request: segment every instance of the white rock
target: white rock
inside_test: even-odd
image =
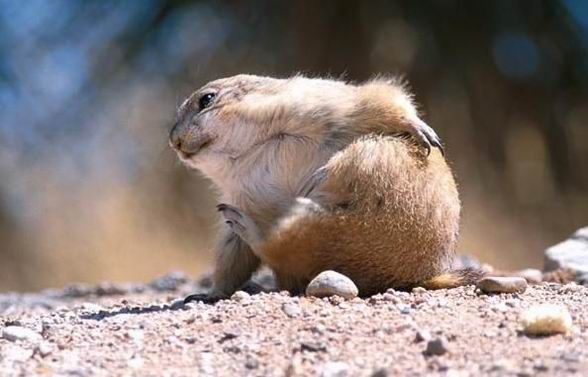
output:
[[[30,329],[24,327],[18,326],[8,326],[3,329],[2,333],[2,337],[7,340],[10,341],[24,340],[34,342],[40,341],[42,339],[42,335]]]
[[[348,364],[343,362],[328,362],[323,365],[321,372],[321,377],[345,377],[350,375],[350,368]]]
[[[128,338],[135,342],[136,343],[140,343],[142,342],[144,338],[144,334],[143,331],[136,329],[130,329],[132,330],[128,330],[126,334]]]
[[[246,302],[250,301],[251,297],[247,292],[243,291],[237,291],[231,296],[231,300],[233,300],[239,302]]]
[[[140,357],[134,357],[129,360],[128,360],[127,364],[129,368],[136,369],[141,368],[144,364],[144,362],[142,358]]]
[[[579,275],[584,274],[588,274],[588,227],[585,227],[578,230],[568,239],[547,249],[545,252],[545,270],[550,271],[562,268],[569,268],[577,272]]]
[[[36,351],[43,357],[45,357],[52,353],[54,350],[54,348],[52,344],[47,342],[42,342],[37,346]]]
[[[283,303],[282,308],[283,312],[289,317],[294,318],[299,316],[302,315],[302,310],[298,304],[290,303]]]
[[[86,312],[90,312],[97,313],[105,309],[101,306],[100,305],[88,302],[84,302],[86,303],[82,303],[78,308],[82,311]]]
[[[523,328],[523,332],[528,335],[551,335],[561,333],[566,333],[570,331],[572,327],[572,318],[566,307],[558,305],[548,304],[542,304],[533,306],[525,310],[521,315],[520,322]]]
[[[537,284],[541,283],[543,279],[543,275],[541,271],[537,269],[530,268],[526,268],[528,269],[519,270],[512,275],[524,278],[530,284]]]
[[[23,362],[31,358],[34,353],[34,349],[27,349],[17,346],[7,347],[7,348],[2,354],[2,358],[3,364],[7,362]]]
[[[344,275],[334,271],[329,270],[320,273],[310,282],[306,289],[306,293],[308,296],[323,297],[327,297],[337,295],[348,299],[352,299],[358,295],[358,289],[352,280]]]

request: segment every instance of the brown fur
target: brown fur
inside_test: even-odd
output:
[[[454,178],[440,150],[434,148],[429,156],[426,146],[435,145],[436,134],[419,119],[410,97],[402,86],[392,81],[376,80],[357,86],[335,81],[296,77],[284,80],[252,76],[240,75],[210,83],[191,96],[180,108],[178,121],[170,136],[170,141],[186,164],[200,170],[210,177],[220,190],[221,201],[235,208],[236,216],[247,224],[248,231],[228,230],[218,248],[213,295],[226,296],[239,287],[262,262],[273,268],[281,287],[299,293],[315,275],[324,270],[336,270],[350,277],[357,285],[362,296],[390,288],[423,285],[439,288],[467,282],[459,274],[445,275],[452,264],[459,227],[460,203]],[[217,95],[210,108],[198,110],[198,98],[211,90]],[[413,136],[409,139],[397,136],[405,133]]]

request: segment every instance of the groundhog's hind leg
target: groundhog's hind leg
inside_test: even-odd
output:
[[[310,198],[297,197],[289,211],[276,222],[261,246],[260,255],[272,269],[276,276],[279,288],[287,290],[294,294],[304,293],[307,283],[320,271],[320,266],[316,262],[318,247],[324,247],[323,227],[320,223],[324,215],[328,216],[328,211]]]

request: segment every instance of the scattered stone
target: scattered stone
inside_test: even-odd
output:
[[[417,330],[415,337],[415,342],[420,342],[427,341],[431,340],[431,335],[429,331],[425,330]]]
[[[3,351],[1,360],[4,362],[8,361],[11,362],[23,362],[31,358],[34,353],[34,349],[28,349],[18,346],[13,346],[15,347],[10,347],[4,351]],[[12,372],[11,375],[15,375]],[[8,374],[2,374],[5,375],[10,375]]]
[[[574,283],[576,282],[573,282],[563,285],[559,288],[558,292],[564,294],[568,294],[580,292],[586,289],[586,288],[581,285]]]
[[[156,291],[160,292],[167,291],[175,291],[182,285],[189,281],[188,277],[185,273],[178,271],[174,271],[155,279],[149,283],[149,287]]]
[[[142,342],[144,338],[144,334],[143,331],[136,329],[131,329],[133,330],[129,330],[125,333],[128,338],[136,343],[140,343]]]
[[[302,310],[298,304],[290,303],[284,303],[282,306],[282,310],[288,317],[293,318],[298,317],[302,314]]]
[[[107,296],[122,295],[126,294],[130,292],[129,287],[122,284],[115,284],[108,282],[103,282],[97,285],[94,293],[98,296]]]
[[[493,304],[490,308],[492,311],[497,312],[503,313],[508,311],[509,310],[509,306],[505,303],[504,302],[500,302],[496,304]]]
[[[358,289],[351,279],[339,273],[328,270],[330,271],[325,271],[316,276],[309,284],[306,290],[306,294],[309,296],[322,297],[327,297],[337,295],[349,299],[351,299],[358,296]]]
[[[377,369],[372,373],[370,377],[388,377],[390,374],[386,368],[380,368],[378,369]]]
[[[132,369],[137,369],[141,368],[144,364],[144,362],[142,358],[140,357],[134,357],[127,361],[127,366]]]
[[[191,302],[186,303],[183,301],[185,300],[180,298],[180,299],[173,300],[169,305],[169,308],[172,310],[176,310],[181,309],[183,308],[188,309],[191,307],[186,304],[191,304]]]
[[[416,287],[412,289],[412,293],[415,294],[421,294],[426,292],[427,290],[425,288],[421,287]]]
[[[428,341],[427,346],[424,352],[425,356],[431,356],[435,355],[439,356],[443,355],[449,351],[448,341],[443,337],[438,337]]]
[[[396,305],[396,306],[402,315],[403,314],[407,315],[412,313],[412,309],[411,306],[406,304],[401,303]]]
[[[512,275],[524,278],[529,284],[538,284],[542,282],[543,280],[543,275],[541,271],[537,269],[529,268],[528,268],[516,272]]]
[[[520,277],[485,277],[480,280],[477,284],[477,288],[486,293],[521,293],[525,291],[527,287],[527,282],[524,278]]]
[[[234,339],[240,336],[241,335],[241,331],[239,329],[235,328],[233,329],[231,329],[224,331],[223,336],[219,339],[219,343],[222,343],[228,340]]]
[[[533,306],[525,310],[521,315],[520,322],[523,328],[523,333],[530,335],[551,335],[563,333],[564,334],[570,332],[572,325],[572,318],[566,307],[558,305],[548,304],[542,304]]]
[[[15,341],[22,340],[34,342],[40,341],[42,339],[42,335],[30,329],[24,327],[18,326],[8,326],[3,329],[2,336],[5,339],[9,341]]]
[[[42,342],[36,347],[36,351],[41,357],[45,357],[47,356],[53,352],[54,348],[52,344],[47,342]]]
[[[88,302],[84,302],[86,303],[82,303],[79,307],[80,310],[87,313],[97,313],[105,309],[101,306],[100,305]]]
[[[382,298],[384,301],[388,301],[393,303],[397,303],[400,302],[400,299],[393,294],[387,292],[383,294]]]
[[[588,227],[584,227],[575,232],[570,238],[545,250],[545,271],[552,271],[560,269],[570,269],[574,271],[579,275],[583,275],[588,274]]]
[[[320,342],[310,341],[303,341],[305,342],[301,342],[301,350],[304,351],[304,350],[312,352],[326,351],[326,345]]]
[[[231,296],[231,300],[239,302],[246,302],[250,301],[251,297],[249,293],[242,291],[237,291]]]
[[[248,369],[257,369],[259,366],[259,362],[257,359],[253,358],[248,358],[245,363],[245,367]]]
[[[350,375],[350,368],[348,364],[343,362],[327,362],[322,366],[320,375],[323,377],[345,377]]]

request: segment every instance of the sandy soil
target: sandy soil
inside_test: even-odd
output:
[[[588,289],[582,286],[547,283],[531,287],[523,294],[484,295],[476,292],[474,287],[435,291],[402,292],[390,291],[383,295],[347,301],[337,298],[290,297],[287,293],[236,294],[234,298],[211,305],[200,303],[183,304],[178,298],[204,289],[209,283],[206,278],[197,283],[175,273],[145,285],[122,285],[78,286],[23,295],[0,295],[0,332],[10,326],[31,329],[15,339],[7,335],[0,339],[0,376],[40,375],[97,376],[217,376],[386,376],[407,375],[480,376],[548,376],[588,375]],[[520,333],[519,317],[522,310],[536,303],[559,303],[568,307],[574,322],[574,330],[570,334],[545,337],[530,337]],[[438,346],[432,355],[425,353],[428,343]]]

